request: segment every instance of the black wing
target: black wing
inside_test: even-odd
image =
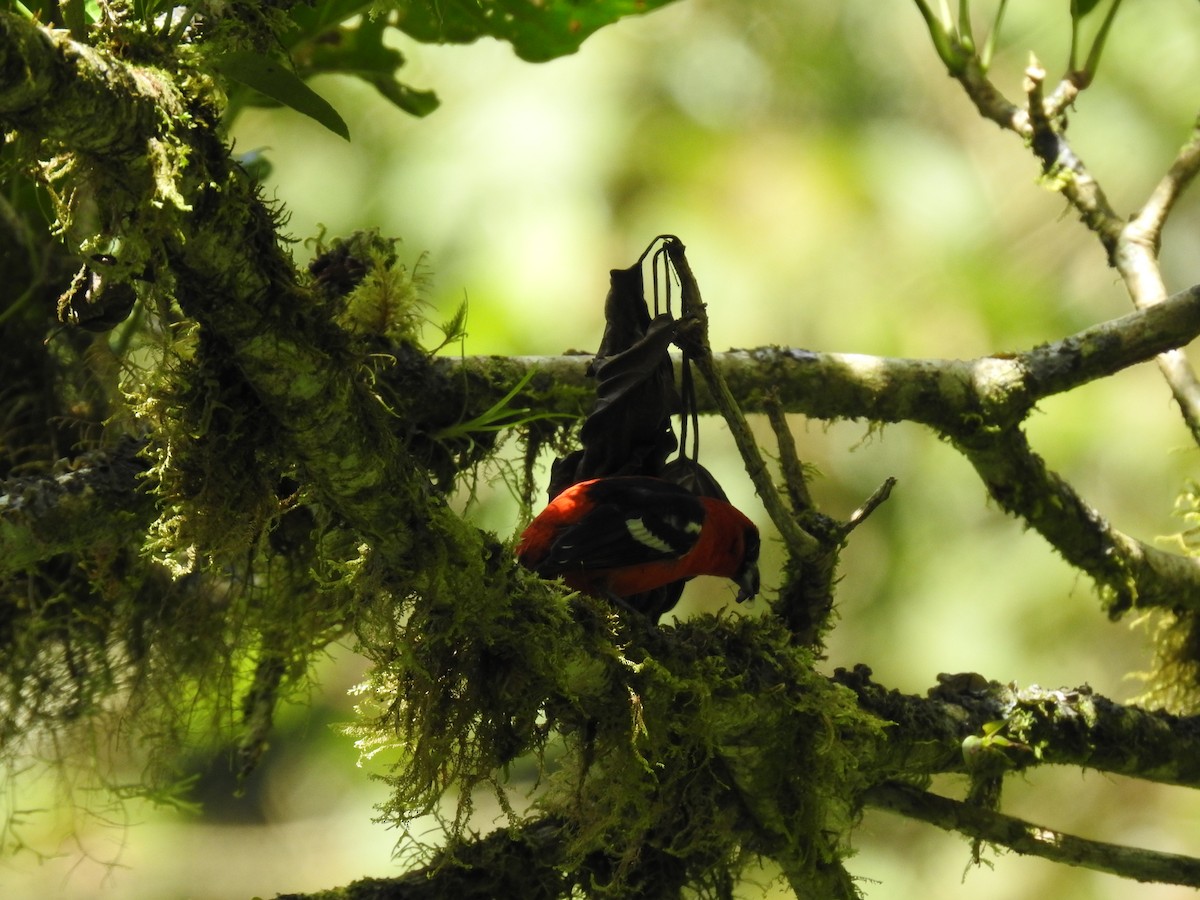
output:
[[[705,519],[705,508],[699,499],[684,488],[657,479],[641,477],[615,477],[601,480],[590,486],[588,494],[594,505],[579,521],[561,532],[538,567],[539,572],[556,574],[581,569],[609,569],[675,559],[687,553],[696,543]]]

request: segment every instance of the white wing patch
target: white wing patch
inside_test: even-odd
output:
[[[625,519],[626,528],[634,540],[658,552],[665,554],[675,553],[675,549],[666,541],[651,532],[641,518]]]
[[[639,543],[659,553],[667,555],[679,555],[684,548],[673,545],[667,540],[652,532],[642,518],[627,518],[625,522],[626,528],[631,537]],[[682,530],[685,534],[694,535],[701,531],[703,522],[690,520],[683,524]]]

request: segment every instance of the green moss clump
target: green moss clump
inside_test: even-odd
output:
[[[755,859],[774,859],[794,886],[823,885],[850,852],[844,840],[857,812],[850,804],[866,781],[858,763],[875,758],[882,724],[859,709],[853,694],[813,671],[811,651],[799,646],[775,618],[702,617],[672,629],[652,630],[639,623],[627,625],[601,602],[579,597],[569,604],[517,571],[508,576],[494,570],[486,583],[501,589],[492,597],[458,595],[454,603],[412,598],[403,623],[389,639],[394,661],[377,668],[366,691],[369,719],[353,729],[367,755],[389,747],[398,758],[387,778],[395,792],[383,808],[383,818],[404,829],[414,818],[436,810],[443,795],[457,791],[457,810],[447,823],[450,844],[468,837],[472,788],[491,784],[515,825],[527,820],[508,805],[497,771],[532,750],[541,787],[529,813],[563,822],[568,839],[562,868],[583,878],[579,886],[594,896],[667,896],[684,885],[716,897]],[[552,766],[543,754],[550,740],[557,742]]]

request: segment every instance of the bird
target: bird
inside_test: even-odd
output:
[[[760,537],[755,524],[726,500],[696,494],[672,482],[648,476],[612,476],[581,481],[562,490],[523,531],[516,545],[517,562],[545,578],[560,577],[572,589],[595,596],[608,596],[657,618],[665,609],[639,608],[638,597],[702,574],[730,578],[738,587],[737,602],[748,600],[758,594]]]

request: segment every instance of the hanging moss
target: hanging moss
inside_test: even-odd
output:
[[[602,603],[582,598],[568,605],[516,572],[506,575],[482,561],[457,584],[454,574],[404,604],[403,623],[379,638],[379,663],[363,693],[366,719],[352,730],[367,756],[388,748],[399,757],[387,779],[395,792],[382,809],[384,818],[403,828],[416,817],[436,810],[443,796],[456,792],[458,808],[447,827],[450,844],[465,838],[473,788],[489,783],[518,752],[543,751],[551,726],[567,743],[536,803],[537,812],[567,823],[566,870],[589,873],[588,891],[598,896],[665,895],[685,883],[712,897],[760,856],[778,860],[794,882],[820,883],[819,869],[836,866],[849,850],[842,841],[856,813],[848,802],[866,784],[857,762],[875,757],[881,723],[859,710],[853,694],[812,671],[812,656],[773,618],[702,617],[661,631],[623,625]],[[477,585],[473,594],[456,593],[469,584]]]

